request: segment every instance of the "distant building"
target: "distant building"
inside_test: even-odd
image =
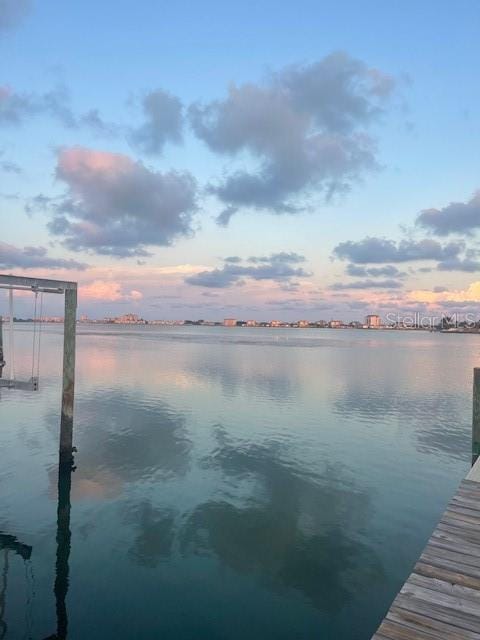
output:
[[[308,328],[310,325],[309,321],[305,320],[302,320],[298,321],[298,327],[301,328]]]
[[[380,316],[372,314],[366,316],[365,321],[367,328],[377,328],[381,326],[381,320]]]
[[[343,326],[343,324],[341,320],[331,320],[329,323],[329,328],[339,328]]]
[[[237,320],[232,318],[225,318],[223,324],[226,327],[236,327],[237,325]]]
[[[138,317],[138,315],[132,313],[128,313],[114,319],[113,322],[116,324],[146,324],[146,321],[141,318]]]
[[[270,323],[270,327],[281,327],[283,323],[281,321],[277,320],[272,320]]]
[[[247,320],[246,325],[248,327],[255,327],[257,326],[257,322],[254,320]]]

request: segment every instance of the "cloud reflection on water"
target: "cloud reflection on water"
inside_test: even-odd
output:
[[[128,551],[129,557],[139,565],[152,568],[156,566],[161,559],[167,559],[171,556],[175,533],[174,529],[175,519],[175,512],[171,509],[155,509],[149,501],[142,501],[128,512],[128,521],[133,524],[137,534]]]
[[[177,478],[186,474],[189,468],[192,443],[187,434],[184,416],[162,401],[150,402],[141,394],[127,393],[119,389],[98,390],[80,397],[76,404],[75,442],[78,452],[76,456],[77,469],[74,475],[72,498],[111,498],[120,493],[124,484],[157,479]],[[48,420],[52,433],[58,431],[56,416],[49,416]]]
[[[288,452],[276,445],[259,446],[246,443],[230,444],[223,431],[218,429],[222,443],[204,464],[221,469],[226,480],[240,481],[245,476],[252,478],[255,487],[251,494],[238,499],[212,499],[198,506],[191,514],[182,532],[181,546],[184,553],[213,554],[225,564],[236,571],[255,575],[274,589],[292,588],[302,593],[319,609],[334,611],[342,608],[358,589],[370,587],[383,576],[381,562],[360,534],[368,521],[371,506],[368,494],[343,478],[341,468],[328,465],[322,476],[305,473],[289,459]]]
[[[236,573],[246,575],[252,580],[275,592],[282,593],[293,590],[301,594],[319,610],[332,613],[342,610],[360,590],[370,588],[384,580],[382,562],[362,534],[370,516],[370,500],[368,494],[343,478],[341,469],[328,466],[321,477],[306,474],[288,459],[288,453],[275,446],[255,446],[244,443],[228,444],[225,437],[213,454],[202,461],[202,468],[212,474],[220,473],[215,496],[197,504],[188,512],[157,507],[146,501],[129,505],[127,520],[132,526],[135,538],[128,552],[130,559],[141,566],[154,568],[161,559],[175,561],[176,553],[188,563],[197,556],[209,558]],[[241,481],[246,475],[253,479],[251,489],[247,491]],[[237,484],[236,496],[231,495],[231,483]]]
[[[350,420],[359,420],[368,425],[384,424],[386,429],[392,425],[413,433],[418,451],[432,455],[442,454],[463,461],[469,458],[471,431],[470,425],[461,426],[464,407],[459,404],[458,398],[455,394],[435,393],[428,395],[416,392],[405,393],[402,389],[373,388],[360,382],[347,388],[343,393],[339,394],[333,405],[336,412]]]

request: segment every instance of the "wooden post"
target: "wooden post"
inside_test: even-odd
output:
[[[480,368],[474,368],[473,383],[473,404],[472,427],[472,465],[474,464],[480,455]]]
[[[5,365],[3,349],[3,318],[0,314],[0,378],[2,378],[4,365]]]
[[[76,324],[77,292],[76,288],[65,289],[64,337],[63,372],[62,405],[61,410],[60,443],[59,449],[61,465],[71,465],[73,457],[73,420],[74,398],[75,368],[75,344]]]

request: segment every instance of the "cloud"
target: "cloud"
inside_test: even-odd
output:
[[[348,264],[346,268],[347,275],[358,277],[393,277],[402,278],[406,276],[405,272],[402,272],[392,265],[387,265],[383,267],[366,267],[353,264]]]
[[[301,298],[295,298],[290,298],[273,300],[269,300],[264,303],[270,307],[278,307],[277,311],[291,311],[302,312],[319,311],[331,309],[333,305],[331,302],[308,300]]]
[[[361,300],[354,300],[347,302],[348,309],[349,308],[353,310],[358,309],[363,309],[370,306],[370,302],[368,302]]]
[[[0,0],[0,32],[7,30],[16,26],[24,17],[31,8],[31,0]]]
[[[0,171],[7,173],[20,174],[22,171],[20,166],[13,162],[6,160],[2,159],[4,152],[0,149]]]
[[[421,226],[440,236],[446,236],[452,233],[470,234],[475,230],[480,228],[480,189],[472,197],[468,202],[453,202],[446,206],[440,209],[435,208],[423,210],[417,218],[416,223]]]
[[[39,111],[40,107],[37,101],[30,94],[17,94],[10,88],[6,86],[0,86],[0,125],[18,125],[22,124],[25,118],[35,114]]]
[[[53,258],[48,256],[47,251],[44,247],[36,247],[28,246],[21,248],[0,241],[0,268],[6,269],[15,268],[27,269],[34,268],[67,269],[73,269],[82,270],[89,265],[70,259]]]
[[[278,252],[280,253],[272,254],[269,256],[252,256],[248,258],[248,262],[256,264],[265,263],[275,263],[294,264],[305,263],[305,257],[301,255],[294,252]]]
[[[99,300],[105,302],[113,302],[126,301],[137,302],[143,299],[143,295],[140,291],[133,289],[129,291],[125,292],[119,282],[108,280],[96,280],[79,287],[79,295],[82,300]]]
[[[0,86],[0,126],[20,126],[33,116],[46,115],[58,121],[67,128],[76,130],[86,128],[94,134],[109,137],[117,136],[120,132],[120,126],[104,121],[97,109],[92,109],[82,114],[76,115],[70,105],[70,95],[65,85],[59,85],[55,88],[42,94],[30,93],[19,93],[7,86]]]
[[[226,227],[229,223],[231,219],[238,211],[238,207],[228,206],[218,215],[216,220],[218,225]],[[207,190],[211,190],[210,186]]]
[[[185,282],[192,285],[213,288],[224,288],[243,283],[243,279],[247,278],[258,281],[263,280],[271,280],[281,283],[290,282],[292,278],[304,278],[311,275],[301,267],[295,266],[305,261],[304,257],[294,253],[286,253],[282,252],[268,256],[251,257],[247,260],[247,264],[240,264],[236,261],[224,261],[224,267],[198,273],[185,278]]]
[[[6,173],[20,174],[22,171],[19,165],[10,161],[0,161],[0,170],[1,170]]]
[[[372,280],[368,279],[366,280],[362,280],[343,283],[336,283],[330,286],[331,290],[347,290],[354,289],[352,290],[373,289],[394,289],[401,288],[402,284],[396,280],[391,279],[381,280]]]
[[[474,281],[464,290],[453,290],[435,291],[421,290],[411,291],[409,295],[410,299],[414,301],[428,303],[450,302],[461,303],[473,302],[477,303],[480,302],[480,281]]]
[[[480,271],[480,263],[477,259],[479,252],[474,249],[468,249],[462,241],[443,244],[433,239],[413,240],[401,240],[397,242],[385,238],[367,237],[360,241],[348,241],[341,243],[334,248],[333,255],[339,259],[352,261],[346,267],[347,274],[351,276],[373,278],[379,277],[396,278],[405,278],[407,274],[398,270],[396,266],[386,264],[381,267],[363,266],[370,264],[380,264],[390,262],[402,263],[412,261],[437,261],[436,270],[441,271],[456,271],[471,272]],[[418,268],[419,272],[430,272],[432,268]]]
[[[210,271],[205,271],[186,278],[185,282],[192,285],[205,287],[218,288],[226,288],[241,280],[241,274],[245,276],[244,267],[236,267],[226,264],[220,269],[214,269]]]
[[[437,268],[440,271],[454,271],[473,272],[480,271],[480,262],[471,258],[467,257],[463,258],[455,257],[438,263]]]
[[[398,242],[384,238],[372,237],[367,237],[360,241],[345,241],[335,247],[333,252],[336,257],[342,260],[348,260],[355,264],[362,264],[385,263],[389,262],[398,263],[413,261],[432,260],[443,261],[458,257],[459,253],[464,249],[463,243],[453,242],[443,245],[432,239],[426,239],[417,241],[409,240],[402,240]]]
[[[90,130],[93,134],[107,138],[117,137],[120,133],[121,128],[116,124],[105,121],[100,114],[98,109],[91,109],[73,120],[73,127],[79,129],[84,127]]]
[[[196,209],[196,182],[190,174],[171,171],[167,173],[155,172],[124,155],[78,147],[59,150],[56,177],[67,185],[67,194],[60,202],[50,206],[53,211],[53,218],[48,226],[52,233],[63,237],[65,246],[76,251],[90,250],[96,253],[120,257],[149,255],[144,246],[169,246],[178,238],[192,234],[192,217]]]
[[[30,215],[38,211],[44,212],[48,212],[50,208],[54,206],[55,198],[47,196],[43,194],[38,194],[31,198],[26,199],[25,204],[25,212]]]
[[[181,101],[175,96],[162,90],[156,90],[147,94],[142,101],[142,105],[145,116],[145,122],[142,126],[131,130],[130,137],[132,143],[145,154],[152,155],[162,154],[164,145],[168,142],[178,143],[182,141],[183,115],[183,109]]]
[[[366,132],[367,128],[382,112],[382,105],[393,89],[394,83],[391,77],[368,67],[362,62],[340,52],[332,54],[313,64],[291,66],[271,75],[265,82],[230,86],[227,98],[205,104],[195,103],[189,107],[189,118],[195,134],[206,143],[212,151],[229,156],[248,154],[260,163],[258,170],[240,169],[229,175],[216,186],[210,186],[210,192],[218,196],[226,207],[219,217],[219,223],[225,225],[241,206],[268,210],[274,213],[296,213],[304,208],[298,201],[311,192],[321,191],[328,197],[339,191],[344,191],[367,170],[377,168],[375,143]]]

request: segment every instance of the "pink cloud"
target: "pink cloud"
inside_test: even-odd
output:
[[[137,302],[143,298],[143,294],[137,290],[131,290],[126,292],[122,289],[122,285],[118,282],[105,280],[96,280],[88,284],[80,286],[79,291],[79,297],[84,300],[95,300],[107,302],[113,302],[125,300],[128,300]]]
[[[51,233],[63,237],[63,244],[74,251],[86,250],[102,255],[112,255],[118,257],[149,256],[146,246],[170,246],[176,239],[193,235],[193,217],[197,209],[196,199],[197,183],[191,174],[172,171],[166,172],[155,171],[125,155],[75,146],[58,150],[56,177],[65,183],[67,190],[64,198],[51,208],[53,216],[48,225]]]
[[[119,154],[88,149],[80,147],[75,147],[60,150],[58,158],[57,175],[63,179],[68,179],[69,184],[82,184],[85,179],[93,175],[97,177],[100,173],[106,178],[117,175],[130,170],[135,166],[134,162],[126,156]]]

